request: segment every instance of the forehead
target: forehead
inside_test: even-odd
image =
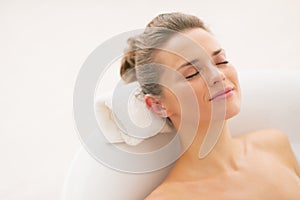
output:
[[[180,63],[188,61],[197,58],[203,60],[207,60],[211,59],[211,54],[216,50],[220,49],[220,46],[216,39],[208,32],[203,29],[199,28],[194,28],[196,29],[191,29],[186,31],[182,33],[179,33],[172,37],[161,49],[157,51],[154,61],[168,66],[175,66],[175,64],[180,65]]]

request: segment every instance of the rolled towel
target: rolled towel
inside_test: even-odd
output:
[[[118,85],[114,92],[103,94],[95,101],[95,110],[98,123],[104,135],[109,143],[125,143],[134,146],[140,144],[144,140],[163,132],[169,132],[173,129],[166,123],[166,118],[161,118],[146,107],[144,100],[140,96],[140,85],[136,82],[127,84],[123,83]]]

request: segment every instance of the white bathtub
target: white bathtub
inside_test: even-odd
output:
[[[300,161],[300,96],[300,70],[263,70],[259,69],[257,70],[239,71],[243,100],[242,110],[239,115],[230,121],[230,126],[234,134],[240,134],[250,131],[263,128],[277,128],[283,131],[288,135],[290,142],[297,157]],[[110,200],[140,200],[161,182],[167,173],[170,167],[151,173],[138,175],[122,173],[108,168],[100,164],[89,155],[84,148],[78,150],[70,169],[69,175],[66,180],[62,200],[97,200],[101,199]]]

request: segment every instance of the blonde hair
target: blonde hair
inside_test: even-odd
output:
[[[161,95],[161,88],[159,84],[157,84],[159,77],[159,72],[155,68],[155,67],[152,63],[156,53],[158,49],[164,45],[176,32],[181,32],[185,31],[189,29],[197,28],[201,28],[207,31],[209,31],[201,20],[195,16],[176,12],[172,13],[161,14],[154,18],[146,27],[143,33],[134,37],[128,38],[128,46],[124,53],[121,63],[120,73],[123,79],[127,82],[138,81],[142,88],[142,92],[145,94]]]

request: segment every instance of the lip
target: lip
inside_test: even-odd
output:
[[[211,96],[213,97],[208,100],[211,101],[221,99],[225,99],[230,96],[232,96],[234,88],[232,87],[226,86],[228,87],[223,88],[225,89],[218,92]]]

